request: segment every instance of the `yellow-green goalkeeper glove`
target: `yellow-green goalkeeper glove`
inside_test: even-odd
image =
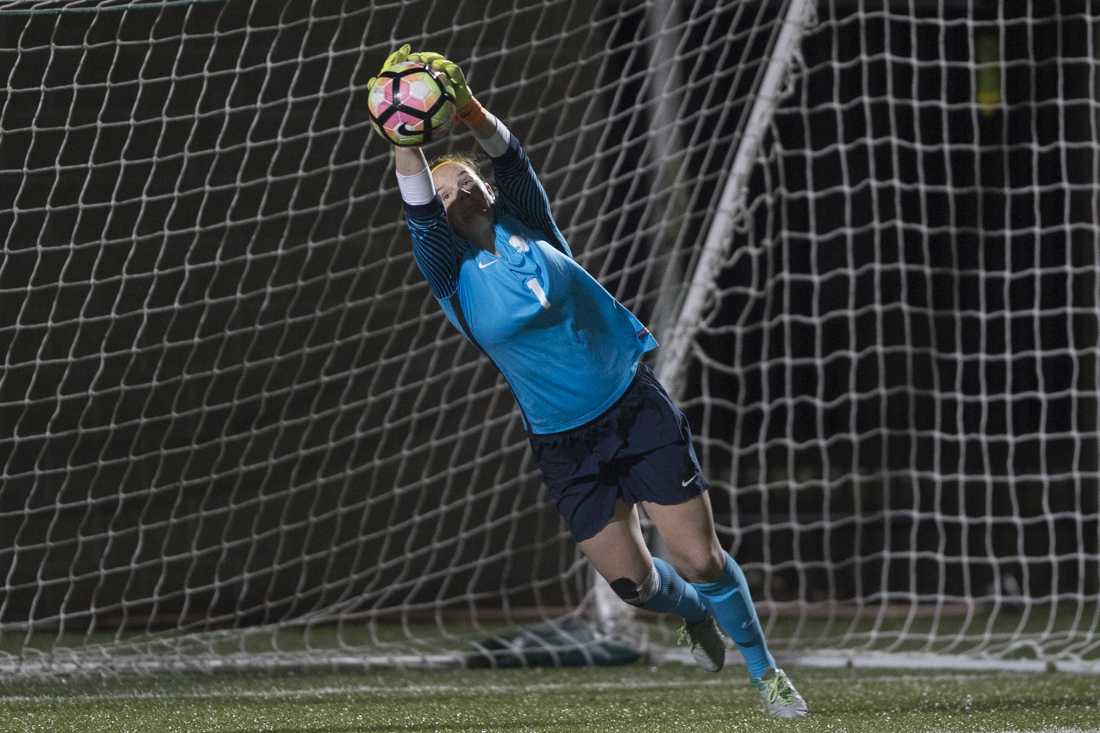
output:
[[[369,96],[372,89],[382,72],[386,70],[393,65],[409,60],[411,51],[411,44],[404,44],[398,49],[388,55],[379,72],[376,76],[370,78],[367,83],[367,92]]]
[[[451,92],[455,100],[456,114],[461,121],[468,125],[475,124],[484,118],[485,111],[471,93],[461,69],[457,64],[434,52],[416,52],[408,55],[407,60],[421,63],[434,70],[442,72],[446,77],[451,88]]]

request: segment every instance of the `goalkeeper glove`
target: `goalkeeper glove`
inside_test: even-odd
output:
[[[394,65],[405,61],[410,60],[411,44],[404,44],[398,49],[388,55],[380,70],[378,75],[370,78],[367,83],[367,92],[368,96],[377,82],[380,75],[390,67]]]
[[[458,65],[437,53],[431,52],[416,52],[408,55],[407,60],[424,64],[433,70],[442,72],[446,76],[456,107],[456,114],[461,121],[469,126],[475,125],[485,118],[485,110],[471,93],[461,69]]]

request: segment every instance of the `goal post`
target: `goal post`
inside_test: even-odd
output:
[[[672,658],[672,628],[647,615],[621,617],[623,606],[602,591],[544,495],[511,394],[492,366],[445,321],[413,263],[388,149],[370,130],[364,88],[388,52],[403,42],[455,58],[478,97],[524,141],[579,262],[657,333],[657,368],[692,420],[721,539],[744,567],[774,649],[808,663],[1040,666],[1100,670],[1100,469],[1098,463],[1100,223],[1100,18],[1085,1],[1018,4],[859,0],[523,3],[0,0],[0,351],[0,674],[394,665],[589,664]],[[476,149],[468,134],[432,146],[428,154]]]

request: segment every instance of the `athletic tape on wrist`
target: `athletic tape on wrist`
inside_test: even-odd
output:
[[[421,205],[429,203],[434,199],[436,192],[429,169],[425,168],[418,172],[407,175],[397,172],[398,185],[404,202],[413,205]]]
[[[486,113],[484,108],[476,99],[471,99],[466,105],[456,110],[456,114],[464,123],[472,128],[476,125],[481,123],[485,119]]]
[[[478,132],[473,127],[475,137],[482,148],[491,158],[498,158],[507,151],[511,135],[504,123],[490,113],[484,112],[484,119],[491,121],[493,125],[493,132],[485,137],[479,136]]]

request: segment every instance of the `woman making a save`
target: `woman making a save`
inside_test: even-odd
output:
[[[554,220],[546,193],[518,139],[471,95],[459,66],[434,53],[411,53],[407,44],[388,57],[383,68],[407,60],[426,64],[449,78],[459,120],[467,126],[492,161],[496,188],[490,188],[469,161],[446,159],[430,169],[420,148],[395,148],[396,170],[416,262],[449,321],[495,363],[514,393],[549,493],[585,556],[627,604],[682,617],[695,660],[708,672],[722,669],[726,646],[716,624],[736,643],[769,715],[797,719],[807,715],[807,705],[770,653],[743,574],[735,560],[721,548],[688,422],[640,357],[658,346],[650,332],[575,261]],[[636,506],[640,502],[663,538],[672,564],[651,556],[643,540]]]

